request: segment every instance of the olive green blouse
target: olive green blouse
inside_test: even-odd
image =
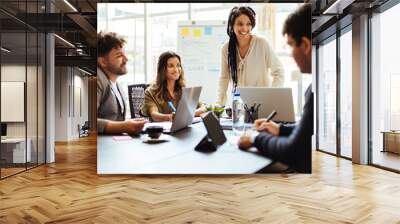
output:
[[[152,84],[145,90],[144,97],[144,102],[141,108],[141,114],[147,117],[151,117],[149,111],[149,109],[153,107],[157,107],[159,113],[166,114],[170,114],[172,113],[172,109],[168,106],[167,101],[165,101],[159,97],[157,96],[157,92],[156,85]],[[173,101],[173,104],[176,109],[178,105],[179,101]],[[201,107],[202,104],[199,102],[197,106],[197,108]]]
[[[157,107],[159,113],[166,114],[170,114],[172,113],[172,109],[168,106],[167,101],[165,101],[159,97],[157,97],[157,92],[156,85],[152,84],[145,90],[144,97],[144,102],[141,108],[141,112],[144,116],[149,117],[150,117],[149,109],[153,107]],[[173,103],[176,109],[177,107],[178,102],[173,102]]]

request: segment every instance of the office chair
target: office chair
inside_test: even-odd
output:
[[[83,137],[87,137],[89,134],[90,125],[89,121],[85,121],[85,122],[81,127],[79,123],[78,126],[79,138]]]
[[[143,116],[140,111],[142,105],[144,101],[144,93],[149,84],[134,84],[132,85],[128,85],[129,106],[130,108],[131,118],[138,118],[143,117]]]

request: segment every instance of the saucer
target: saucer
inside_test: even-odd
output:
[[[158,138],[151,138],[147,136],[143,136],[142,138],[142,142],[144,143],[148,143],[152,144],[156,143],[160,143],[169,141],[166,137],[165,135],[162,135]]]

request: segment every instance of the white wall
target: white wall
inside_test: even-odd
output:
[[[68,111],[68,102],[69,98],[68,93],[68,87],[69,83],[68,78],[68,67],[56,67],[55,70],[55,141],[68,141],[68,125],[67,121],[68,121],[67,117],[69,116]]]
[[[83,125],[85,121],[88,121],[88,104],[89,106],[88,99],[88,78],[87,76],[75,75],[74,80],[74,87],[75,85],[74,91],[75,97],[74,95],[75,104],[74,111],[75,109],[73,124],[73,130],[74,136],[78,136],[79,135],[78,130],[77,128],[78,124]]]
[[[78,128],[78,124],[83,125],[88,119],[88,78],[84,76],[79,70],[69,67],[56,67],[55,72],[56,85],[55,98],[55,141],[68,141],[79,138]]]
[[[1,68],[1,80],[4,81],[18,81],[25,82],[25,76],[26,72],[25,70],[25,66],[19,65],[2,65]],[[7,136],[10,137],[25,137],[25,123],[23,122],[9,122],[11,123],[7,123]],[[1,110],[7,110],[7,108],[1,108]]]

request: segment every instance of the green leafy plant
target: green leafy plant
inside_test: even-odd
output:
[[[206,110],[208,111],[212,111],[218,118],[220,118],[225,109],[224,110],[224,106],[221,106],[217,104],[210,104],[206,106]]]

